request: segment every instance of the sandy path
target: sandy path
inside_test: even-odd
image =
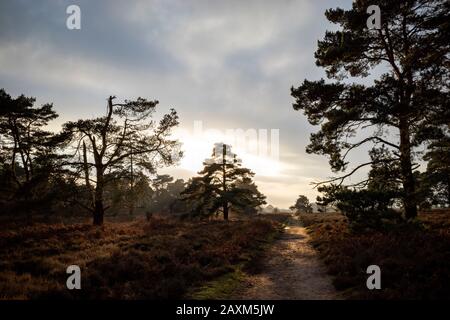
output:
[[[308,300],[339,299],[338,295],[332,284],[329,276],[327,275],[324,267],[320,261],[315,250],[308,244],[309,236],[306,231],[297,220],[292,219],[282,236],[274,244],[262,262],[261,272],[248,278],[245,289],[240,293],[238,298],[243,299],[265,299]]]

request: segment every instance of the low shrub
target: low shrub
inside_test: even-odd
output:
[[[394,192],[374,190],[365,189],[359,190],[353,190],[346,188],[336,188],[327,190],[329,199],[326,200],[334,202],[336,206],[344,215],[348,220],[350,228],[355,231],[360,231],[370,229],[381,230],[395,224],[402,222],[402,217],[400,213],[392,208],[394,202],[398,195]]]

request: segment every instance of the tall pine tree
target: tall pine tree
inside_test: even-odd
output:
[[[400,169],[398,177],[401,181],[403,205],[407,219],[417,216],[416,183],[413,173],[415,166],[415,149],[437,135],[442,128],[439,119],[449,116],[449,62],[450,3],[444,0],[408,0],[402,1],[380,0],[356,0],[348,11],[340,8],[327,10],[325,14],[329,21],[340,26],[336,31],[327,31],[323,40],[319,41],[315,56],[317,65],[325,68],[327,76],[335,82],[305,80],[299,88],[292,88],[291,93],[295,100],[294,109],[303,111],[312,125],[322,125],[319,131],[311,135],[311,142],[306,152],[328,155],[334,172],[346,172],[349,152],[370,143],[375,148],[382,146],[388,149],[392,157],[381,158],[358,164],[347,173],[326,182],[337,182],[341,185],[345,179],[361,168],[378,163],[397,163]],[[367,77],[372,69],[379,66],[384,72],[374,80],[372,86],[341,81],[349,77]],[[367,10],[370,5],[378,5],[381,10],[381,28],[368,30],[367,23],[369,16]]]

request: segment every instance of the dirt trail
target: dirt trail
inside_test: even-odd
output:
[[[262,261],[261,272],[249,277],[246,284],[246,288],[241,292],[237,298],[244,299],[266,299],[307,300],[340,299],[331,282],[330,278],[327,274],[315,251],[308,242],[309,236],[298,220],[292,218],[281,238],[277,240]]]

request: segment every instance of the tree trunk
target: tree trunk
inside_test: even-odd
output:
[[[99,226],[103,225],[104,215],[103,193],[104,182],[103,177],[103,169],[101,168],[96,168],[97,172],[97,181],[95,190],[95,194],[93,219],[93,224]]]
[[[92,188],[90,181],[89,172],[89,167],[87,161],[87,151],[85,142],[83,140],[83,167],[85,182],[86,187],[90,195],[91,199],[90,198],[91,204],[89,205],[93,206],[95,202],[95,195]]]
[[[450,207],[450,179],[448,179],[447,182],[447,207]]]
[[[134,203],[135,199],[133,191],[134,183],[133,161],[133,158],[132,149],[129,151],[131,152],[130,157],[130,199],[129,214],[131,217],[134,213]]]
[[[128,209],[129,212],[128,212],[130,216],[133,216],[134,214],[134,205],[135,204],[131,203]]]
[[[400,121],[400,162],[402,177],[402,181],[404,192],[404,198],[403,200],[405,212],[405,216],[407,220],[414,219],[417,215],[417,207],[415,189],[415,181],[412,170],[411,155],[411,151],[410,134],[409,125],[407,119],[403,118]]]
[[[227,190],[226,179],[226,146],[224,143],[222,147],[223,148],[222,155],[222,183],[223,193],[225,197],[226,195]],[[228,220],[229,207],[228,206],[228,201],[225,201],[223,204],[223,208],[224,220]]]
[[[227,222],[228,218],[229,212],[228,202],[225,202],[223,206],[224,221],[225,219]]]
[[[14,140],[14,144],[13,151],[11,161],[11,173],[14,180],[19,188],[20,188],[21,184],[17,176],[16,167],[16,156],[17,144]]]
[[[103,225],[104,215],[104,211],[103,202],[102,200],[98,200],[96,199],[94,208],[93,219],[93,224],[97,226],[99,226]]]

